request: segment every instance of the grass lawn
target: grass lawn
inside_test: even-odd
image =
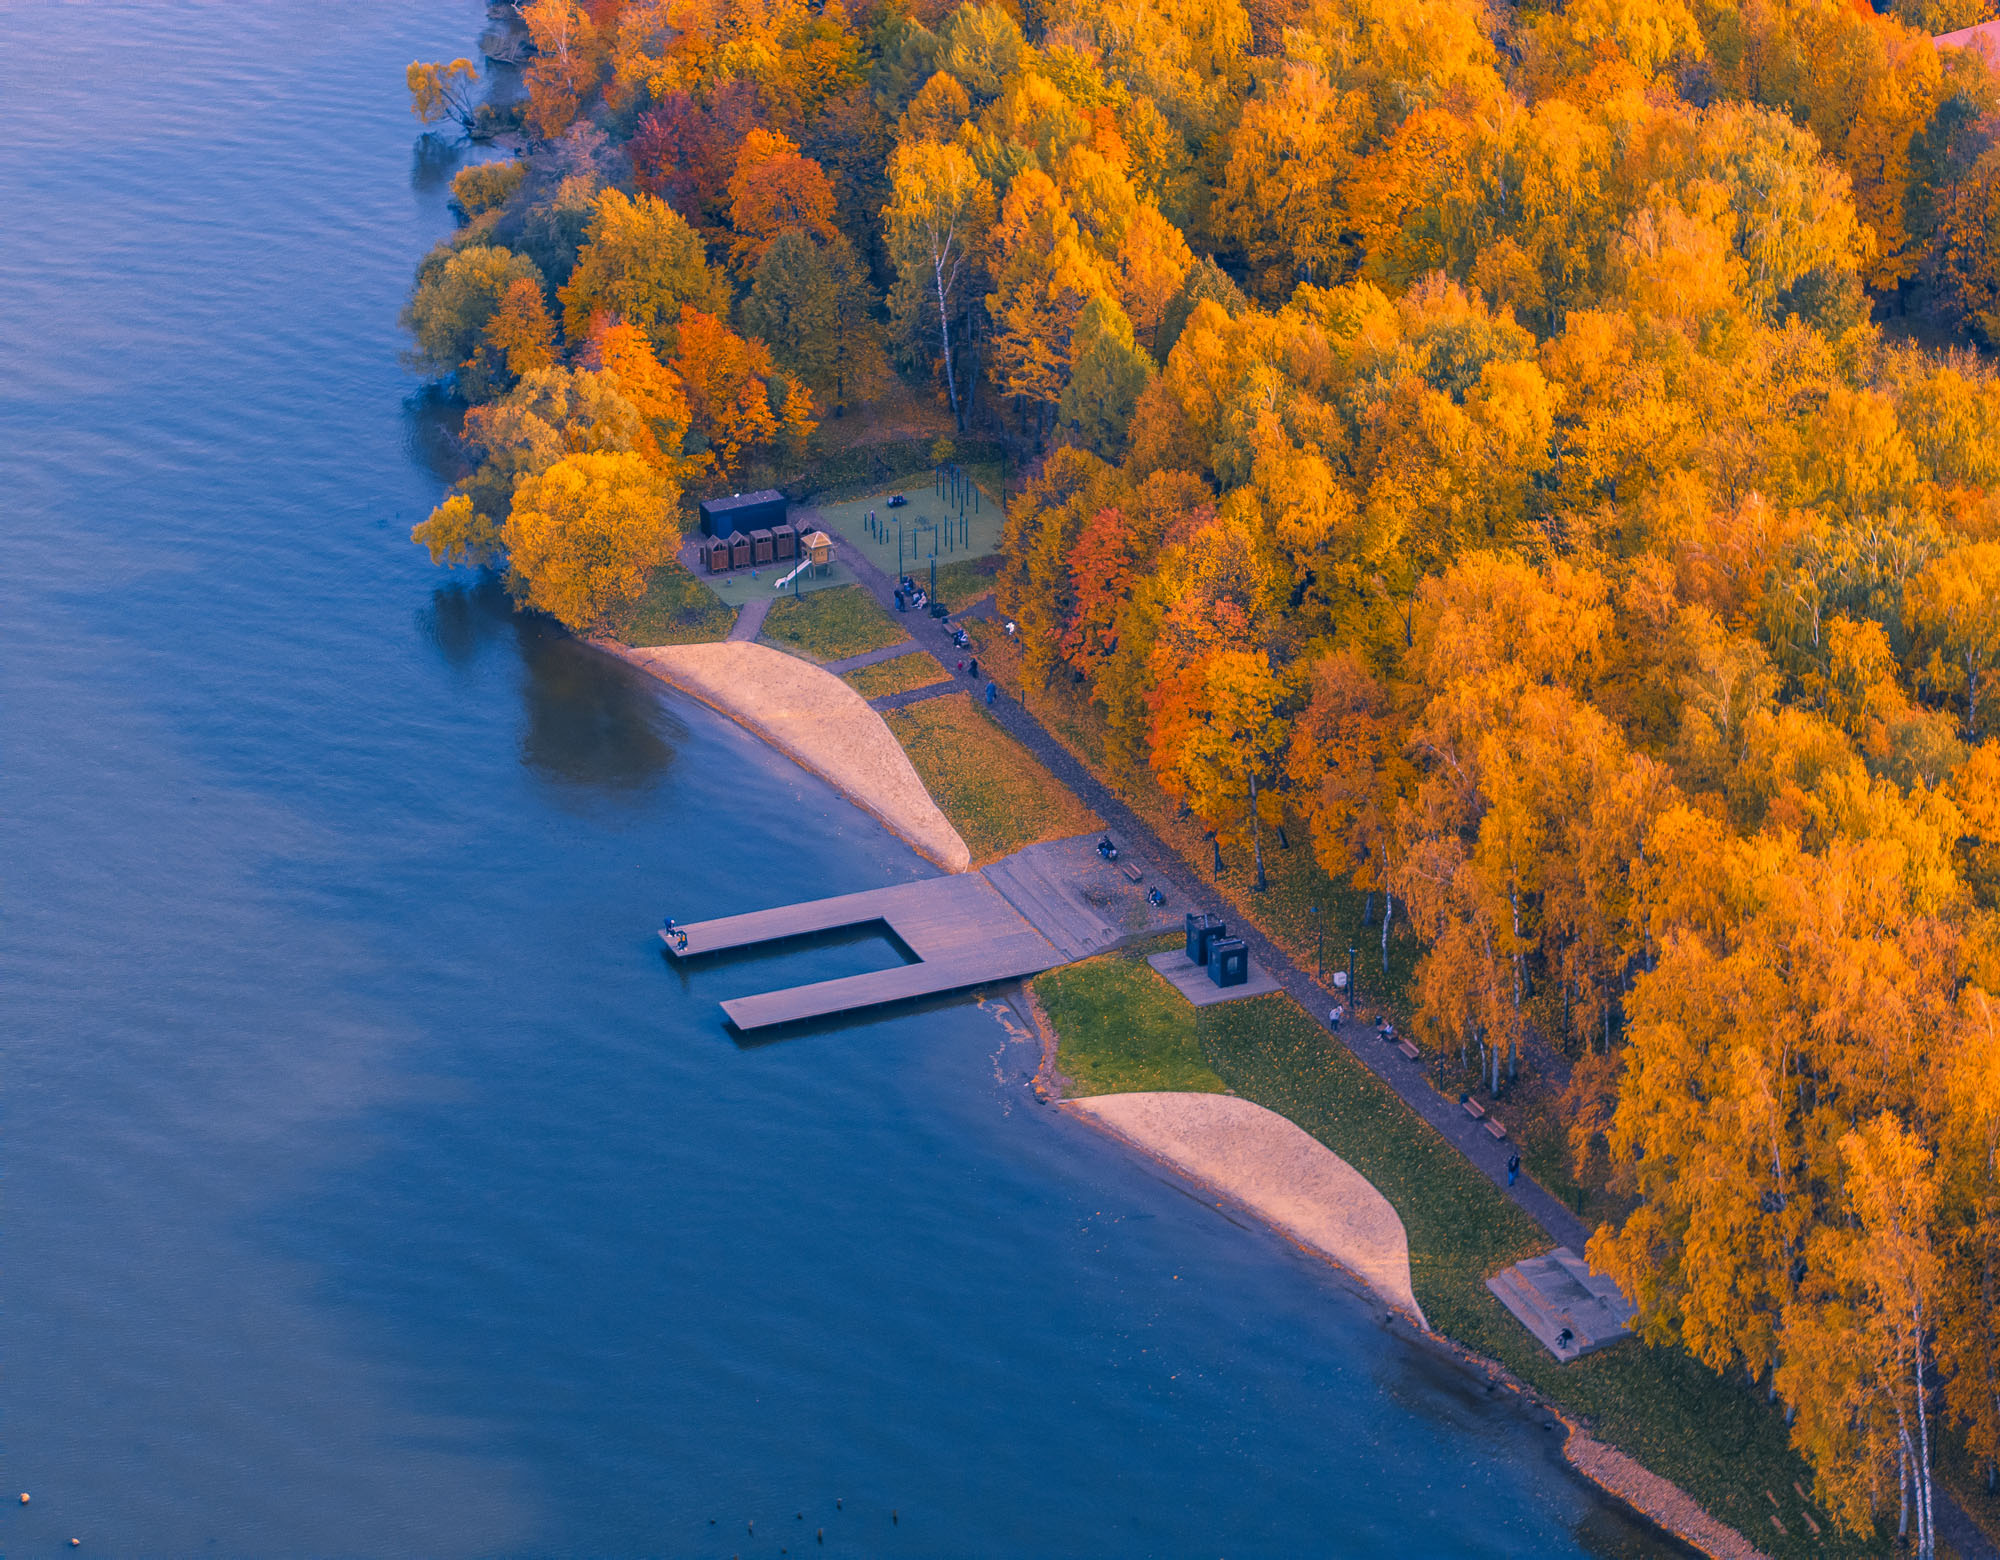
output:
[[[997,553],[985,557],[959,560],[946,564],[941,563],[938,575],[938,595],[955,612],[962,611],[993,590],[1001,559]]]
[[[1565,1366],[1556,1364],[1483,1286],[1489,1272],[1549,1245],[1543,1232],[1288,997],[1277,995],[1213,1007],[1181,1022],[1196,1029],[1202,1060],[1225,1086],[1288,1117],[1337,1152],[1380,1189],[1401,1216],[1409,1237],[1414,1291],[1433,1327],[1473,1351],[1498,1361],[1544,1396],[1587,1423],[1595,1434],[1686,1489],[1711,1512],[1771,1555],[1858,1555],[1880,1552],[1880,1545],[1836,1538],[1823,1511],[1812,1512],[1824,1535],[1812,1538],[1793,1484],[1811,1489],[1810,1471],[1790,1449],[1782,1414],[1740,1376],[1720,1377],[1681,1352],[1630,1342]],[[1133,955],[1112,955],[1042,977],[1034,986],[1059,1034],[1065,1072],[1073,1044],[1085,1058],[1124,1060],[1113,1033],[1142,976],[1157,980]],[[1150,1008],[1141,1003],[1135,1027],[1151,1025]],[[1130,1076],[1150,1078],[1135,1056]],[[1786,1525],[1782,1536],[1768,1520],[1774,1511]]]
[[[1222,1092],[1226,1086],[1207,1065],[1200,1048],[1192,1006],[1149,966],[1137,959],[1104,957],[1048,972],[1033,981],[1033,990],[1059,1035],[1058,1066],[1077,1095],[1143,1091]]]
[[[975,706],[969,693],[932,698],[888,713],[885,717],[935,801],[968,845],[975,866],[998,858],[1030,844],[1100,830],[1103,824],[1032,756]]]
[[[951,676],[936,658],[926,652],[914,651],[909,654],[844,673],[843,680],[867,698],[873,699],[950,680]]]
[[[762,639],[821,661],[835,660],[896,644],[907,637],[895,621],[876,604],[865,588],[857,584],[808,594],[801,599],[782,598],[773,604],[762,628]]]
[[[625,644],[638,647],[719,641],[727,637],[737,612],[724,604],[690,572],[675,561],[654,569],[645,595],[629,607],[614,627],[618,638]]]

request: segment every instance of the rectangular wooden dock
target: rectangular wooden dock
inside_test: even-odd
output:
[[[660,936],[676,958],[690,958],[879,923],[916,956],[916,963],[726,1001],[720,1005],[732,1026],[744,1033],[958,990],[1040,972],[1067,962],[1066,955],[1039,933],[983,874],[970,872],[688,924],[676,929],[687,941],[663,931]]]

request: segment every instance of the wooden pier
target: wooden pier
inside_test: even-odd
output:
[[[687,940],[661,932],[669,951],[683,959],[835,931],[878,924],[916,956],[916,963],[729,1000],[720,1005],[734,1028],[747,1032],[943,993],[1040,972],[1066,962],[1066,956],[1031,926],[981,873],[936,878],[686,925],[677,929]]]
[[[736,1031],[750,1032],[947,993],[1035,974],[1177,924],[1178,912],[1150,906],[1130,874],[1097,858],[1091,836],[1030,846],[984,869],[683,925],[660,934],[669,952],[682,961],[828,933],[878,926],[907,949],[916,963],[725,1001],[721,1008]]]

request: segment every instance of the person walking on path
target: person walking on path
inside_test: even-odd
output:
[[[990,707],[995,704],[997,693],[997,683],[989,680],[986,685],[984,695],[985,703]]]
[[[1520,1158],[1518,1152],[1510,1154],[1506,1164],[1507,1183],[1510,1188],[1515,1184],[1520,1166]]]
[[[1328,1020],[1331,1030],[1337,1033],[1342,1027],[1345,1015],[1343,1006],[1336,1004],[1329,1011]]]

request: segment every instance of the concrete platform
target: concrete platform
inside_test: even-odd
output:
[[[1541,1256],[1527,1259],[1488,1278],[1487,1287],[1528,1330],[1560,1361],[1567,1362],[1631,1336],[1630,1323],[1637,1310],[1609,1277],[1592,1272],[1587,1263],[1567,1247],[1559,1247]],[[1567,1344],[1557,1342],[1565,1328],[1572,1334]]]
[[[1144,897],[1155,880],[1143,862],[1129,855],[1121,858],[1141,871],[1137,883],[1096,853],[1097,835],[1083,835],[1029,846],[984,868],[984,874],[1031,924],[1072,960],[1086,958],[1128,941],[1181,927],[1183,912],[1170,904],[1155,908]]]
[[[684,925],[677,936],[661,931],[662,942],[680,960],[845,929],[879,925],[915,956],[914,964],[728,1000],[720,1005],[734,1028],[747,1032],[939,994],[1036,973],[1068,962],[1052,943],[1035,930],[985,877],[977,873],[947,876]]]
[[[720,1005],[734,1029],[747,1032],[968,989],[1041,972],[1179,924],[1173,907],[1148,904],[1144,879],[1137,884],[1096,855],[1094,834],[1027,847],[979,872],[931,879],[682,925],[661,939],[677,961],[855,928],[876,927],[902,944],[915,961],[893,968],[728,1000]]]
[[[1182,948],[1148,956],[1147,962],[1197,1008],[1275,993],[1281,989],[1277,981],[1252,958],[1248,964],[1248,979],[1243,985],[1224,988],[1214,985],[1208,978],[1206,967],[1191,963]]]

